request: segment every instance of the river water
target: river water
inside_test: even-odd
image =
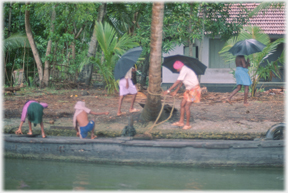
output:
[[[107,165],[103,164],[66,162],[37,160],[17,159],[5,158],[3,165],[4,178],[3,185],[4,190],[97,190],[174,190],[233,190],[284,190],[284,168],[249,168],[245,167],[213,168],[177,167],[134,166],[124,165]]]

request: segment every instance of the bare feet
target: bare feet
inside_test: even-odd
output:
[[[119,112],[118,111],[117,116],[125,115],[127,113],[125,112]]]
[[[27,135],[33,135],[33,133],[32,132],[28,132]]]
[[[227,99],[227,102],[231,105],[233,105],[230,99]]]
[[[192,126],[190,125],[185,125],[182,129],[186,130],[192,128]]]
[[[17,134],[23,134],[21,130],[17,129],[19,130],[15,131],[15,134],[19,135]]]
[[[47,138],[47,136],[46,135],[42,135],[42,138]]]
[[[130,109],[129,111],[130,113],[135,112],[139,112],[141,110],[137,109],[133,108],[135,109]]]
[[[251,106],[251,104],[249,103],[244,103],[244,106],[248,107],[246,106]]]
[[[171,125],[173,126],[177,126],[181,127],[185,125],[183,124],[185,123],[175,122]]]
[[[93,135],[92,137],[91,135],[91,139],[93,139],[97,138],[97,135]]]

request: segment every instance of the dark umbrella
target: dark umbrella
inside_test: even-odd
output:
[[[174,73],[178,73],[177,72],[173,67],[173,64],[178,60],[182,62],[188,67],[194,71],[197,75],[202,75],[204,74],[207,67],[201,62],[197,59],[192,57],[180,55],[172,55],[174,56],[165,57],[162,65],[166,67],[171,71]]]
[[[247,39],[238,42],[231,48],[230,49],[228,52],[232,53],[234,55],[249,55],[255,53],[260,52],[267,46],[254,39]]]
[[[117,80],[123,78],[129,70],[137,61],[139,57],[142,52],[142,48],[140,47],[136,47],[134,48],[129,50],[121,56],[119,60],[117,62],[114,71],[114,76],[115,80]]]

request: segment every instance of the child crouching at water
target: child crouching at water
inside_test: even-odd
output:
[[[108,115],[110,113],[108,112],[97,113],[92,111],[88,108],[85,106],[85,102],[81,101],[78,101],[75,105],[74,110],[75,108],[75,111],[73,119],[73,124],[77,134],[75,135],[80,136],[81,139],[86,138],[89,131],[91,131],[91,139],[93,139],[97,137],[94,133],[95,124],[95,120],[88,121],[88,115],[86,114],[100,115],[104,114]]]
[[[41,127],[42,138],[46,138],[45,132],[44,131],[44,127],[42,119],[43,115],[43,109],[48,107],[47,103],[39,103],[36,101],[32,100],[28,100],[24,105],[22,110],[21,121],[21,122],[17,131],[15,131],[15,134],[23,134],[22,131],[22,126],[25,121],[27,114],[28,116],[28,120],[29,130],[27,134],[28,135],[33,135],[32,130],[32,124],[30,123],[34,123],[34,127],[35,126],[39,123]]]

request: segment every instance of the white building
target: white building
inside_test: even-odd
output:
[[[196,41],[195,47],[193,47],[193,56],[196,56],[201,62],[207,66],[205,74],[200,76],[200,84],[202,85],[211,84],[215,85],[220,84],[226,84],[235,85],[236,81],[231,73],[231,69],[235,68],[235,63],[225,64],[223,60],[220,57],[218,53],[226,43],[218,38],[213,38],[205,37],[203,41],[203,49],[202,58],[198,58],[198,46],[200,46],[199,42]],[[260,13],[256,16],[252,17],[247,25],[255,25],[261,28],[271,39],[273,41],[279,38],[283,38],[285,34],[285,7],[279,9],[275,9],[266,11],[265,14]],[[169,70],[165,66],[162,69],[162,83],[173,83],[177,80],[178,74],[174,74]],[[173,50],[166,54],[163,54],[163,57],[179,54],[189,56],[189,48],[183,46],[176,46]],[[279,45],[276,52],[267,59],[272,61],[277,59],[280,55],[284,49],[284,45]],[[285,64],[283,64],[283,68],[279,70],[282,74],[282,79],[275,77],[272,78],[271,82],[285,82],[284,77],[285,79],[284,70]],[[245,5],[247,9],[251,10],[258,6],[260,3],[246,3]],[[233,7],[230,12],[233,15],[237,15],[238,11],[236,5],[234,9]],[[266,85],[270,83],[265,82]]]

